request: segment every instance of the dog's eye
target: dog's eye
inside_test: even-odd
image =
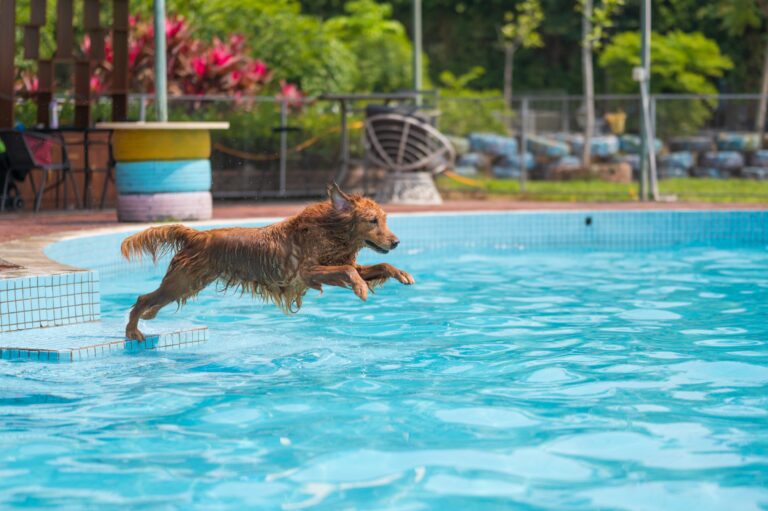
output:
[[[378,223],[379,223],[377,218],[372,218],[374,219],[369,220],[370,223],[374,225],[378,225]]]

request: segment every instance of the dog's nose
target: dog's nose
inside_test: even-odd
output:
[[[395,249],[399,244],[400,243],[399,240],[396,239],[391,242],[391,249]]]

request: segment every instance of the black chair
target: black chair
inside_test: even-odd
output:
[[[75,196],[75,206],[80,208],[80,195],[73,176],[64,141],[60,134],[51,133],[47,134],[25,131],[4,130],[0,132],[0,136],[6,147],[6,156],[10,165],[11,172],[7,173],[3,188],[2,205],[3,207],[7,198],[8,185],[10,176],[22,182],[28,175],[35,197],[35,212],[39,211],[44,193],[49,189],[56,188],[58,202],[58,187],[64,183],[64,205],[67,206],[67,183],[71,186]],[[46,186],[49,172],[60,172],[60,178],[47,189]],[[35,183],[32,172],[35,168],[42,171],[41,183],[38,189]],[[55,157],[58,151],[60,158]]]
[[[17,185],[15,181],[23,181],[23,176],[20,176],[12,170],[5,149],[0,155],[0,179],[2,179],[2,194],[0,197],[0,212],[4,211],[7,207],[11,211],[23,209],[24,203]]]

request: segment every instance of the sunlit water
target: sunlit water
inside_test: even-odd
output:
[[[421,251],[405,242],[394,254],[366,258],[391,262],[413,272],[418,284],[409,288],[391,282],[362,304],[347,290],[311,291],[300,314],[289,317],[248,297],[218,295],[211,289],[177,313],[170,306],[159,317],[188,319],[210,327],[210,342],[178,351],[125,355],[76,364],[0,363],[0,508],[31,507],[113,509],[453,509],[760,510],[768,505],[768,250],[706,247],[626,252],[461,249],[437,252]],[[158,277],[133,274],[102,282],[104,317],[123,317],[137,294],[154,288]]]

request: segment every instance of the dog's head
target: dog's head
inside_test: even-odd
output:
[[[366,246],[380,253],[387,253],[398,246],[399,240],[389,229],[386,222],[386,214],[380,206],[373,200],[357,195],[351,195],[344,193],[335,183],[328,188],[329,199],[334,210],[351,218],[354,239],[361,247]]]

